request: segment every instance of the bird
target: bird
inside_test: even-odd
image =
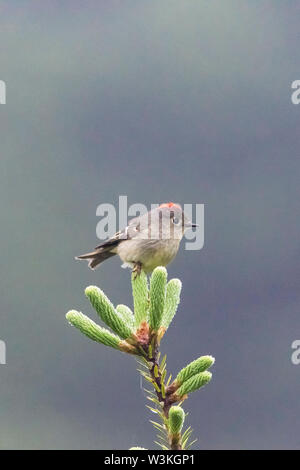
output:
[[[94,249],[94,251],[77,256],[75,259],[80,260],[89,260],[88,266],[94,270],[104,261],[118,254],[123,263],[122,268],[130,267],[136,276],[140,274],[142,270],[147,274],[152,272],[157,266],[166,266],[174,259],[177,254],[181,240],[186,230],[198,226],[197,224],[191,222],[184,213],[180,205],[172,202],[162,204],[141,216],[136,217],[130,220],[128,226],[103,242]]]

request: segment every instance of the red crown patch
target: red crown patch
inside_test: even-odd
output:
[[[160,208],[164,207],[173,208],[180,208],[178,209],[182,208],[177,204],[172,202],[167,202],[169,203],[164,203],[159,206]]]

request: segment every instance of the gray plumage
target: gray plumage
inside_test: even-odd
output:
[[[75,259],[85,260],[89,260],[89,268],[94,269],[105,260],[118,254],[124,265],[133,268],[138,271],[142,269],[147,273],[151,272],[155,267],[168,265],[175,257],[179,248],[180,242],[186,229],[195,225],[190,222],[185,216],[180,206],[173,203],[166,203],[139,217],[132,219],[127,227],[116,234],[95,248],[93,252],[87,253],[79,256]]]

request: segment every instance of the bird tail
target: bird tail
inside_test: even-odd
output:
[[[93,270],[100,264],[107,259],[117,254],[113,252],[103,248],[93,252],[80,255],[75,258],[77,260],[89,260],[89,262],[88,266]]]

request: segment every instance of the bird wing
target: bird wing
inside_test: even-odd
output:
[[[139,218],[137,217],[135,218],[130,220],[128,226],[125,228],[117,232],[110,238],[106,240],[96,247],[95,246],[95,250],[102,248],[107,248],[117,246],[121,241],[126,239],[127,240],[132,239],[140,229],[140,225]]]

